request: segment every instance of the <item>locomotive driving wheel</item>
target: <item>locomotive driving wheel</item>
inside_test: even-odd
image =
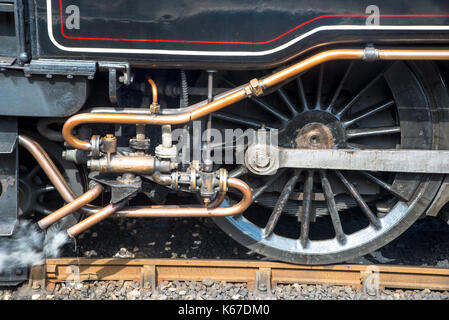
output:
[[[341,262],[369,253],[383,246],[401,234],[423,214],[439,187],[442,177],[438,175],[357,171],[323,170],[318,168],[305,170],[289,168],[282,169],[272,176],[264,176],[238,169],[232,172],[248,183],[253,191],[253,207],[238,216],[214,219],[218,226],[233,238],[253,251],[281,261],[305,264],[325,264]],[[273,92],[261,98],[257,98],[228,109],[226,114],[215,114],[214,125],[220,129],[232,127],[274,128],[279,130],[279,145],[288,148],[315,149],[439,149],[439,135],[438,112],[447,102],[442,94],[444,86],[436,66],[431,63],[396,63],[332,62],[315,68]],[[231,193],[227,201],[234,201]],[[255,115],[250,118],[241,115]]]

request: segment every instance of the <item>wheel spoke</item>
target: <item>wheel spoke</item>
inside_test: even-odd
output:
[[[234,170],[230,172],[229,172],[228,176],[230,177],[237,178],[247,173],[248,173],[248,169],[243,165],[241,165],[241,166]]]
[[[37,174],[40,170],[42,168],[38,165],[37,165],[27,174],[25,179],[28,180],[32,180]]]
[[[310,109],[307,100],[303,84],[301,77],[298,77],[297,80],[298,90],[301,102],[303,107],[303,111],[311,110]]]
[[[293,117],[297,115],[298,113],[298,112],[293,104],[285,92],[282,88],[281,88],[277,90],[277,91],[279,95],[285,104],[288,108]]]
[[[304,195],[302,207],[301,221],[300,242],[303,247],[307,246],[309,239],[309,234],[310,220],[312,208],[313,184],[314,171],[310,169],[307,173],[306,180],[304,186]]]
[[[378,219],[368,206],[354,186],[339,170],[335,170],[336,173],[349,192],[350,192],[353,198],[355,199],[359,206],[367,217],[372,225],[377,228],[381,228],[380,222]]]
[[[280,120],[284,122],[288,121],[289,119],[289,118],[280,112],[276,110],[276,109],[269,105],[263,100],[259,98],[253,97],[251,100],[253,101],[261,107],[266,111],[270,113],[276,117]]]
[[[253,190],[252,197],[252,202],[253,202],[269,187],[284,174],[285,170],[279,170],[278,173],[272,176],[261,186]]]
[[[283,189],[275,205],[270,217],[264,230],[264,238],[271,236],[277,224],[285,206],[288,201],[291,194],[295,186],[301,172],[300,170],[295,170],[294,175],[288,180]]]
[[[339,84],[328,106],[327,110],[330,112],[332,112],[333,108],[334,108],[338,98],[340,95],[344,85],[351,71],[354,64],[354,61],[351,61],[351,62]]]
[[[52,213],[53,211],[46,208],[43,205],[39,204],[35,204],[33,209],[38,212],[43,214],[48,215]]]
[[[395,104],[395,100],[391,100],[389,101],[381,104],[381,105],[369,108],[368,107],[369,110],[364,112],[361,114],[350,120],[344,122],[343,125],[346,128],[359,121],[369,117],[373,115],[390,107]]]
[[[390,127],[386,127],[370,128],[357,129],[347,130],[346,135],[347,139],[349,139],[361,137],[365,137],[383,135],[387,135],[399,133],[401,132],[401,130],[400,126],[394,126]]]
[[[260,128],[265,124],[256,120],[239,116],[232,115],[225,113],[213,113],[212,116],[218,119],[219,119],[243,125],[254,128]],[[264,126],[268,129],[273,129],[269,126]]]
[[[324,64],[321,64],[320,66],[318,79],[317,88],[316,100],[315,109],[321,109],[322,88],[323,86],[324,68]]]
[[[56,188],[52,185],[46,185],[48,186],[41,187],[36,190],[36,195],[40,195],[44,193],[50,192],[56,190]]]
[[[339,215],[334,196],[331,185],[329,181],[325,170],[320,170],[320,174],[321,182],[324,194],[332,221],[333,225],[336,235],[337,240],[341,243],[345,242],[346,237],[344,233]]]
[[[385,182],[373,175],[367,172],[361,172],[364,176],[368,178],[369,180],[378,185],[395,196],[401,199],[402,200],[407,201],[409,200],[408,197],[407,197],[403,195],[399,192],[394,189],[393,186]]]
[[[337,116],[341,117],[342,116],[362,97],[364,93],[374,85],[378,80],[384,76],[385,72],[385,70],[380,73],[363,87],[362,89],[358,91],[358,93],[354,95],[350,101],[337,113]]]

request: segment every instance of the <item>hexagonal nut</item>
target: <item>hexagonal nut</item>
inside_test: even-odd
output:
[[[260,146],[255,146],[248,148],[245,154],[245,164],[248,169],[252,172],[259,175],[271,175],[277,172],[279,168],[279,150],[272,146],[268,147],[264,146],[263,149],[257,148]]]
[[[263,89],[259,80],[255,78],[255,79],[250,80],[250,85],[252,89],[251,89],[254,95],[259,96],[263,94]]]
[[[160,105],[156,103],[152,103],[150,106],[150,112],[153,114],[159,113],[160,111]]]

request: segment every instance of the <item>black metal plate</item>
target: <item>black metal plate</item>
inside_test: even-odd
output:
[[[201,1],[117,0],[100,1],[80,0],[35,0],[39,33],[39,53],[43,56],[77,56],[130,57],[134,60],[152,60],[161,63],[173,61],[182,62],[209,62],[223,63],[231,61],[241,64],[255,62],[269,64],[321,43],[380,41],[384,42],[394,38],[398,41],[444,41],[438,34],[449,32],[449,4],[446,0],[428,2],[403,0],[394,1],[380,0],[375,3],[380,11],[380,29],[367,30],[366,26],[370,21],[370,11],[366,9],[373,3],[363,0],[299,0],[271,0],[253,1],[249,0]],[[417,26],[431,26],[422,30],[393,30],[387,26],[408,26],[412,29]],[[79,22],[73,23],[79,10]],[[352,26],[344,31],[345,26]]]

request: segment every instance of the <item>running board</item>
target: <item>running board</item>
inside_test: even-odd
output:
[[[424,173],[449,174],[449,151],[423,150],[339,150],[326,149],[324,150],[302,149],[291,149],[279,148],[279,168],[323,169],[340,170],[375,171],[412,173]]]

